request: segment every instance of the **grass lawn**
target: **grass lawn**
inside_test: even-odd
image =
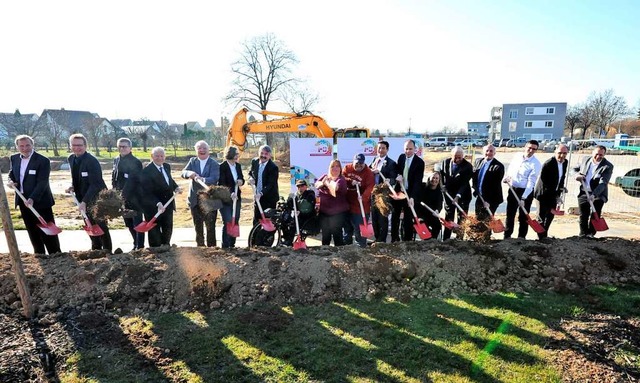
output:
[[[63,382],[145,382],[170,381],[199,382],[531,382],[560,382],[562,377],[550,360],[550,352],[544,349],[549,340],[549,329],[561,319],[589,312],[614,312],[618,315],[639,317],[640,313],[640,287],[620,289],[599,287],[579,295],[565,295],[548,292],[415,300],[405,303],[389,301],[327,303],[319,306],[257,307],[207,313],[188,312],[140,317],[122,317],[105,326],[116,331],[105,339],[91,335],[87,344],[66,361],[66,371],[60,375]]]

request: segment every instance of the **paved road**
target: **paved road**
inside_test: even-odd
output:
[[[78,251],[90,249],[90,241],[88,235],[82,230],[64,230],[60,235],[61,246],[63,251]],[[637,222],[635,224],[627,221],[609,219],[608,222],[610,229],[606,232],[598,234],[597,237],[610,236],[631,239],[640,239]],[[566,216],[555,220],[551,227],[550,235],[559,238],[564,238],[578,235],[578,216]],[[174,228],[172,243],[183,247],[196,247],[193,228]],[[120,248],[126,252],[132,248],[132,240],[128,230],[124,229],[111,230],[113,249]],[[28,252],[33,251],[26,230],[16,230],[15,234],[21,251]],[[237,247],[247,247],[247,236],[250,230],[250,226],[241,226],[241,236],[237,241]],[[8,253],[6,237],[2,234],[0,241],[0,253]],[[311,238],[306,240],[307,246],[320,246],[318,238]],[[538,236],[530,229],[527,239],[535,240]],[[217,227],[217,233],[218,245],[220,245],[221,237],[221,227]],[[495,238],[501,239],[503,235],[499,234]],[[498,216],[504,223],[504,216]]]

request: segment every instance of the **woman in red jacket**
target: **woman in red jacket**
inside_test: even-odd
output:
[[[339,160],[331,160],[328,173],[322,176],[314,185],[319,190],[320,203],[319,214],[322,231],[322,245],[330,245],[332,237],[335,246],[340,246],[344,245],[344,240],[342,231],[349,208],[347,200],[347,184],[346,180],[342,175],[342,167]]]

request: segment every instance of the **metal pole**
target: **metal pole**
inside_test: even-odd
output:
[[[33,314],[33,308],[31,299],[22,262],[20,257],[20,253],[14,231],[9,208],[7,195],[4,187],[2,174],[0,172],[0,211],[2,223],[11,257],[12,267],[16,280],[17,285],[23,308],[23,313],[26,318],[32,318]]]

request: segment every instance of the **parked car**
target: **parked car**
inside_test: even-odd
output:
[[[426,146],[424,147],[445,147],[449,145],[448,138],[443,136],[441,137],[432,137],[425,141],[424,145]]]
[[[470,147],[468,146],[475,147],[481,147],[485,145],[487,141],[480,139],[465,139],[463,140],[454,142],[455,146]]]
[[[519,138],[512,139],[507,142],[506,145],[508,147],[524,147],[528,141],[529,140],[523,137],[519,137]]]
[[[500,139],[495,139],[493,142],[493,146],[497,148],[501,147],[505,147],[507,143],[510,139],[508,138],[504,138]]]

